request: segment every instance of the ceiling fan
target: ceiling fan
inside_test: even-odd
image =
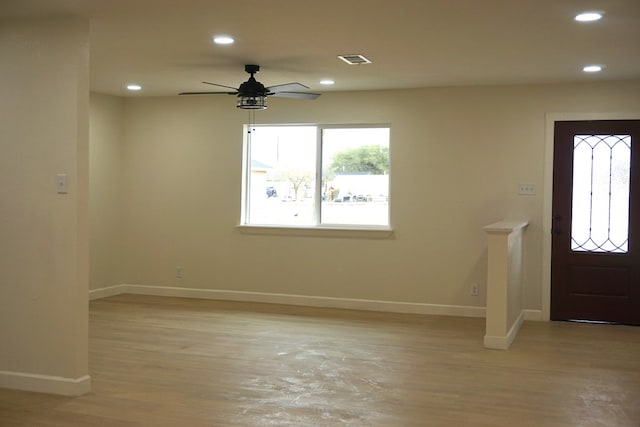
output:
[[[238,100],[237,103],[237,108],[246,109],[266,109],[266,97],[271,96],[312,100],[318,98],[321,94],[301,92],[294,91],[309,89],[309,87],[296,82],[277,85],[266,87],[255,79],[254,75],[258,73],[260,69],[260,65],[248,64],[245,67],[245,71],[250,74],[250,78],[237,88],[219,84],[207,82],[202,83],[234,90],[231,92],[182,92],[178,95],[198,95],[223,94],[236,95]]]

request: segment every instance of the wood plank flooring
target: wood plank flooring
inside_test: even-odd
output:
[[[72,398],[0,389],[0,426],[421,426],[527,426],[544,427],[577,426],[640,426],[640,327],[561,323],[526,322],[509,352],[483,349],[484,319],[390,314],[159,297],[122,295],[90,302],[90,370],[93,391],[84,396]]]

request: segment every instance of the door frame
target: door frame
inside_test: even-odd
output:
[[[541,316],[543,321],[550,321],[551,291],[551,257],[552,237],[551,233],[552,223],[552,209],[553,171],[554,161],[553,157],[554,149],[554,134],[555,122],[560,121],[616,120],[640,120],[640,112],[634,113],[549,113],[545,114],[545,140],[544,163],[544,178],[542,231],[543,235],[542,256],[542,287],[541,291],[542,305],[542,311]]]

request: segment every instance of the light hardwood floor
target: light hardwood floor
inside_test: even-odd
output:
[[[549,426],[640,426],[640,327],[561,323],[525,323],[509,352],[483,349],[484,319],[391,314],[142,296],[122,295],[90,302],[90,370],[93,391],[82,397],[72,398],[0,389],[0,426],[8,426],[362,426]]]

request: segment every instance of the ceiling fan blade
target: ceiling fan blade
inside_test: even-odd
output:
[[[292,83],[270,86],[266,88],[268,90],[273,93],[286,92],[288,91],[303,90],[309,89],[310,88],[302,84],[296,82],[292,82]]]
[[[239,90],[238,89],[233,87],[228,86],[214,83],[203,81],[202,83],[210,85],[212,85],[225,88],[231,89],[235,91]]]
[[[222,94],[233,95],[237,95],[238,92],[182,92],[177,95],[209,95]]]
[[[312,93],[292,92],[277,92],[270,96],[288,98],[302,99],[306,99],[313,100],[321,96],[321,94]]]

